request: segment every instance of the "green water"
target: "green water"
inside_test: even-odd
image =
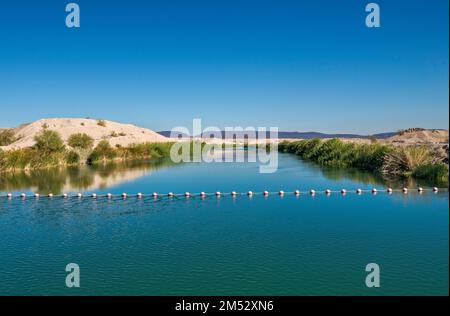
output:
[[[448,192],[418,194],[412,191],[407,195],[396,193],[331,195],[269,196],[207,197],[143,199],[68,199],[0,198],[0,261],[0,295],[78,295],[377,295],[448,295],[449,213]],[[279,158],[279,170],[272,174],[260,174],[255,163],[205,163],[174,165],[165,161],[44,172],[11,174],[0,178],[0,191],[54,193],[70,192],[127,193],[176,192],[255,191],[347,189],[393,186],[402,187],[405,183],[387,183],[373,175],[351,171],[323,170],[312,164],[304,162],[291,155],[281,154]],[[65,284],[65,266],[72,261],[80,265],[81,272],[81,288],[67,288]],[[376,262],[381,268],[381,288],[367,288],[365,284],[365,265]],[[430,185],[425,183],[406,183],[412,187],[418,185]]]

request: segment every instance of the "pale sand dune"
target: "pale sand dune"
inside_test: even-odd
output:
[[[448,143],[449,139],[449,130],[431,130],[415,129],[411,129],[393,136],[386,140],[393,143]]]
[[[16,137],[21,138],[9,146],[0,147],[4,150],[19,149],[33,146],[35,143],[34,138],[46,125],[49,130],[57,131],[66,143],[70,135],[78,133],[85,133],[94,139],[95,145],[102,140],[107,140],[113,146],[117,145],[126,146],[133,143],[158,142],[168,142],[172,140],[159,134],[149,129],[142,128],[129,124],[123,124],[105,120],[105,126],[99,126],[98,120],[92,119],[70,118],[51,118],[39,120],[30,124],[22,125],[14,129]],[[119,136],[120,133],[124,136]]]

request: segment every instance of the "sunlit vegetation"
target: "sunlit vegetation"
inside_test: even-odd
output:
[[[5,130],[0,130],[0,146],[6,146],[11,144],[17,140],[14,132],[12,129],[3,129]]]
[[[439,182],[448,182],[448,165],[438,161],[430,152],[426,147],[420,146],[398,147],[390,146],[376,143],[364,144],[347,143],[337,139],[326,140],[316,139],[280,143],[278,147],[281,152],[293,153],[304,159],[315,162],[323,166],[339,168],[352,168],[374,172],[376,172],[386,178],[405,177],[414,177],[418,179],[435,180]]]
[[[152,143],[134,144],[124,147],[120,146],[112,147],[107,140],[102,140],[94,148],[94,140],[86,134],[81,133],[72,135],[67,139],[67,147],[58,132],[50,130],[45,127],[35,138],[35,145],[31,148],[3,151],[0,150],[0,172],[23,170],[35,170],[39,169],[82,164],[91,164],[106,163],[114,161],[139,160],[169,157],[172,143]]]

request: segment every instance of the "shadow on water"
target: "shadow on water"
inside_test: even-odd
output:
[[[62,168],[56,168],[41,170],[15,172],[1,174],[0,179],[0,191],[7,191],[30,190],[42,194],[49,194],[47,193],[59,194],[72,191],[84,191],[105,188],[114,185],[133,180],[148,174],[152,171],[171,166],[177,166],[169,159],[156,159],[158,160],[137,161],[105,164],[92,166],[81,166]]]
[[[350,169],[343,170],[326,168],[322,168],[322,172],[325,177],[331,180],[339,180],[346,179],[360,182],[366,184],[371,184],[395,188],[400,188],[405,187],[409,188],[424,187],[432,187],[436,186],[441,187],[448,187],[448,183],[440,183],[432,182],[427,180],[419,179],[415,179],[411,177],[399,178],[393,178],[391,179],[382,177],[382,176],[376,173],[373,173]]]
[[[347,180],[359,182],[365,185],[377,185],[385,187],[400,188],[406,187],[409,188],[413,188],[421,186],[424,187],[432,187],[436,186],[444,188],[448,188],[448,183],[444,182],[437,182],[439,183],[421,179],[415,179],[411,177],[405,177],[387,178],[376,172],[363,171],[356,169],[350,169],[346,168],[344,169],[321,166],[313,162],[304,160],[298,157],[296,158],[302,161],[302,163],[307,165],[311,169],[321,173],[327,179],[335,181],[340,180]]]

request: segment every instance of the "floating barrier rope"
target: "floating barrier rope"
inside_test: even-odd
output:
[[[246,196],[251,197],[254,195],[261,195],[266,197],[270,195],[277,195],[281,196],[288,195],[293,195],[297,196],[304,195],[309,195],[313,196],[321,193],[328,196],[334,193],[338,193],[342,195],[352,192],[358,195],[365,193],[371,193],[374,195],[380,192],[391,194],[395,192],[400,192],[404,194],[409,194],[410,190],[414,190],[420,194],[426,191],[430,191],[436,193],[440,191],[448,191],[448,188],[440,188],[436,187],[430,188],[425,188],[419,187],[415,189],[401,188],[403,189],[395,189],[389,188],[382,190],[377,190],[376,188],[368,189],[359,189],[348,191],[346,189],[336,190],[331,190],[329,189],[317,191],[312,189],[308,191],[302,191],[298,190],[292,191],[270,191],[254,192],[250,191],[244,192],[239,192],[233,191],[224,193],[219,191],[206,193],[204,192],[192,193],[188,192],[182,193],[174,193],[170,192],[166,194],[160,194],[156,192],[149,194],[138,193],[133,195],[129,195],[126,193],[115,195],[111,193],[100,195],[93,193],[87,194],[79,193],[72,195],[66,193],[59,195],[54,195],[51,193],[44,195],[37,193],[28,196],[24,193],[17,195],[13,195],[12,193],[8,193],[5,195],[0,195],[0,197],[10,199],[19,197],[20,198],[25,199],[29,197],[37,199],[41,197],[51,198],[64,198],[62,199],[75,198],[79,199],[86,198],[96,199],[101,198],[112,199],[118,197],[125,199],[132,197],[139,199],[146,197],[152,197],[155,199],[163,197],[173,198],[176,197],[183,197],[188,198],[197,196],[203,198],[213,196],[219,198],[222,196],[230,196],[234,197],[238,196]]]

